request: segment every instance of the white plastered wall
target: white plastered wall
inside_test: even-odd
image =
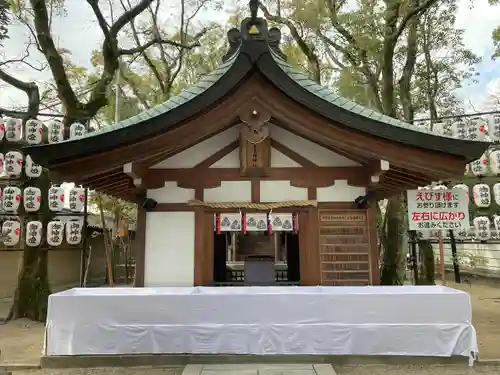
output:
[[[146,218],[145,264],[144,281],[144,286],[148,287],[167,286],[193,286],[194,278],[194,257],[195,219],[194,212],[148,212]]]

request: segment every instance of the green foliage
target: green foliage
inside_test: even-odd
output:
[[[11,20],[10,18],[9,9],[10,9],[9,5],[6,0],[0,0],[0,47],[3,47],[2,41],[8,38],[8,30],[7,28]]]
[[[488,265],[489,261],[488,259],[482,256],[480,256],[469,251],[461,250],[462,251],[457,251],[456,258],[458,264],[466,266],[472,268],[480,267],[484,267]]]

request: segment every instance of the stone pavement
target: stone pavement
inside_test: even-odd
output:
[[[336,374],[332,366],[328,364],[213,364],[209,365],[187,365],[181,375],[336,375]]]

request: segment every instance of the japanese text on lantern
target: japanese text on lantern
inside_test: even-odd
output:
[[[455,229],[467,229],[470,227],[467,192],[462,189],[453,189],[449,190],[407,190],[409,230],[437,230],[442,229],[446,230]]]

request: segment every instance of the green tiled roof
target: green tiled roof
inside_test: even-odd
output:
[[[436,135],[436,134],[426,128],[413,125],[391,117],[358,104],[338,95],[326,87],[318,84],[312,80],[305,74],[299,71],[276,54],[272,52],[271,53],[278,66],[294,81],[308,91],[318,97],[336,106],[365,117],[375,121],[386,123],[395,126],[427,134]]]
[[[183,90],[177,95],[172,97],[168,100],[156,106],[124,120],[116,123],[112,125],[103,127],[95,131],[87,133],[86,138],[87,138],[106,133],[122,128],[128,127],[160,115],[169,111],[189,101],[205,91],[218,81],[231,67],[238,55],[237,52],[235,55],[221,65],[214,71],[204,76],[196,83]]]

